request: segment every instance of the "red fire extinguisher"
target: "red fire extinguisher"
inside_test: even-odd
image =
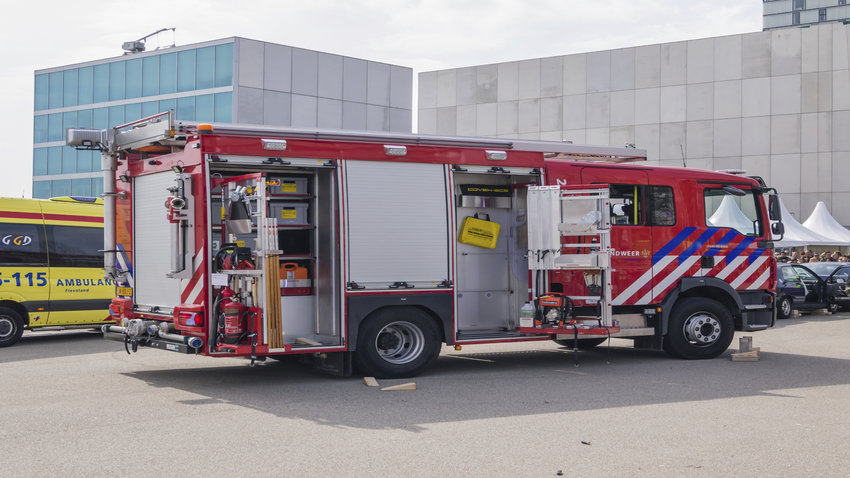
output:
[[[224,343],[231,344],[239,344],[246,335],[246,306],[237,300],[233,299],[235,294],[229,287],[225,287],[221,293],[222,299],[220,303],[220,307],[222,312],[222,318],[219,325],[220,332]]]

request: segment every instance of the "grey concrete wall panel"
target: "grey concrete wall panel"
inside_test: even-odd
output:
[[[635,125],[635,90],[625,90],[623,91],[612,91],[610,94],[610,124],[612,127],[619,126]]]
[[[392,65],[391,70],[390,97],[390,107],[405,109],[409,111],[412,109],[412,95],[413,71],[409,68]],[[410,122],[411,115],[408,112],[408,125]],[[408,132],[411,130],[408,127]]]
[[[801,77],[798,73],[793,75],[779,76],[775,76],[771,78],[771,108],[770,113],[773,115],[780,115],[801,113]]]
[[[742,155],[746,156],[757,155],[769,155],[771,144],[771,124],[769,115],[760,117],[748,117],[742,119]]]
[[[390,111],[390,131],[395,132],[409,133],[412,132],[412,118],[410,109],[392,108],[391,106]]]
[[[367,98],[367,72],[368,70],[367,61],[363,60],[345,57],[343,60],[343,99],[348,102],[352,102],[365,103]],[[434,106],[436,106],[436,72],[434,75]],[[364,108],[362,121],[365,128],[365,110]]]
[[[829,25],[816,28],[819,37],[818,46],[818,67],[819,71],[831,71],[833,63],[833,29],[836,27]]]
[[[591,93],[606,92],[610,91],[611,69],[611,51],[598,52],[588,53],[586,61],[587,75],[587,92]]]
[[[518,103],[518,132],[521,134],[532,133],[536,133],[540,131],[540,99],[531,99],[529,100],[520,100]]]
[[[600,145],[610,145],[610,128],[590,128],[586,130],[586,135],[585,140],[587,144]]]
[[[837,70],[832,72],[832,110],[841,110],[850,109],[850,71],[846,70]]]
[[[710,120],[704,121],[689,121],[686,125],[686,142],[685,153],[686,157],[709,158],[714,155],[713,147],[714,141],[713,126],[714,122]]]
[[[686,121],[686,88],[683,84],[679,86],[668,86],[660,88],[660,118],[662,123]]]
[[[521,100],[539,98],[541,92],[540,87],[541,81],[540,74],[541,64],[538,58],[533,60],[525,60],[519,62],[518,91],[518,98]]]
[[[508,102],[499,102],[497,108],[497,135],[516,135],[518,132],[518,101],[510,101]]]
[[[476,98],[477,82],[476,77],[477,75],[475,67],[470,67],[466,68],[461,68],[456,70],[456,105],[474,105],[476,102]]]
[[[608,127],[610,124],[610,93],[595,93],[587,95],[586,108],[586,126],[589,128]]]
[[[264,79],[263,82],[263,88],[267,90],[273,90],[283,92],[291,92],[291,76],[292,48],[287,46],[270,43],[264,43],[264,52],[265,64],[263,70]]]
[[[813,113],[818,111],[818,105],[819,101],[818,96],[818,92],[819,72],[811,72],[801,74],[801,112],[806,113]]]
[[[425,109],[436,108],[437,104],[437,74],[436,70],[431,72],[425,72],[418,75],[418,106],[420,110]]]
[[[685,145],[686,135],[686,126],[684,122],[679,122],[675,123],[662,123],[660,126],[660,137],[659,160],[671,160],[675,159],[681,161],[682,157],[682,151]]]
[[[481,136],[496,136],[498,133],[498,103],[486,103],[476,105],[476,135]]]
[[[635,87],[639,89],[656,87],[660,86],[660,63],[661,45],[651,45],[649,46],[643,46],[635,48]]]
[[[801,38],[800,29],[796,28],[786,28],[772,31],[771,58],[771,75],[775,76],[801,73]]]
[[[460,136],[476,136],[476,124],[477,106],[473,104],[471,105],[466,105],[458,106],[456,119],[457,129],[456,134]]]
[[[688,121],[692,121],[712,119],[714,115],[713,113],[714,105],[714,83],[701,83],[699,84],[689,84],[686,88],[686,113]]]
[[[635,125],[635,144],[637,148],[647,149],[647,160],[658,160],[659,156],[660,129],[660,125],[656,124],[648,124],[644,125]]]
[[[740,118],[734,118],[714,121],[714,128],[713,132],[714,140],[714,155],[718,157],[732,157],[730,156],[740,157],[742,150],[742,136],[741,131],[742,127]]]
[[[634,90],[635,86],[636,64],[635,66],[636,57],[635,48],[629,48],[625,49],[613,50],[611,54],[611,91]]]
[[[367,103],[374,105],[385,106],[389,107],[390,101],[390,65],[382,63],[369,62],[367,74]],[[456,95],[451,98],[452,105],[456,105]],[[440,100],[440,93],[438,89],[438,104]],[[439,89],[439,74],[438,76],[438,87]]]
[[[291,97],[290,93],[268,90],[263,91],[263,123],[268,125],[287,126],[291,126]]]
[[[437,107],[437,128],[436,133],[439,135],[457,135],[457,127],[456,118],[457,110],[453,107]]]
[[[476,103],[487,103],[496,102],[498,97],[498,69],[496,65],[485,65],[477,67],[477,84]]]
[[[770,51],[771,43],[771,32],[759,32],[755,33],[743,35],[742,40],[743,72],[743,78],[752,78],[770,76],[771,72],[771,55]]]
[[[366,114],[367,130],[374,131],[390,131],[390,110],[388,106],[372,105],[366,105]],[[440,111],[443,108],[438,108],[438,132],[439,130],[439,125]],[[454,130],[452,134],[456,134],[456,130]]]
[[[510,62],[508,63],[502,63],[497,66],[498,78],[497,76],[498,88],[497,97],[499,102],[508,101],[516,101],[519,97],[519,62]]]
[[[243,87],[238,87],[239,101],[237,107],[237,115],[239,123],[254,124],[262,124],[264,119],[263,106],[264,108],[264,97],[262,89]]]
[[[563,84],[564,64],[562,56],[546,58],[540,60],[540,96],[543,98],[559,97],[563,95]]]
[[[754,155],[752,156],[741,156],[741,169],[747,170],[749,174],[761,176],[765,180],[767,184],[772,184],[770,168],[770,155]],[[783,202],[786,195],[786,193],[783,193]]]
[[[771,154],[799,154],[801,150],[800,116],[799,114],[771,116]]]
[[[262,89],[264,77],[263,71],[264,53],[264,46],[262,42],[244,39],[239,39],[238,43],[238,57],[237,61],[238,67],[238,86],[243,86],[253,88]]]
[[[742,169],[742,160],[740,156],[723,157],[719,156],[715,156],[713,159],[713,164],[712,169],[716,170],[733,169]]]
[[[800,193],[817,193],[820,170],[820,161],[817,153],[801,154],[801,164]]]
[[[342,129],[342,114],[343,102],[337,99],[321,98],[321,97],[317,99],[317,128],[336,129]],[[388,128],[381,129],[385,132]]]
[[[317,96],[318,92],[318,52],[304,49],[294,48],[292,54],[292,92],[295,94]]]
[[[317,127],[318,98],[314,96],[309,96],[292,94],[291,98],[292,104],[292,117],[291,121],[293,127],[308,128],[313,128]]]
[[[456,78],[456,70],[445,70],[437,72],[437,108],[455,106],[457,101]]]
[[[850,134],[846,134],[850,129],[850,111],[836,111],[832,113],[832,130],[840,133],[834,134],[832,140],[832,148],[833,154],[840,151],[850,151]]]
[[[731,81],[714,82],[714,119],[740,118],[742,115],[742,81],[738,80],[729,80]]]
[[[743,61],[742,52],[742,35],[734,35],[730,36],[720,37],[714,39],[714,81],[738,80],[742,78],[742,65]]]
[[[654,87],[635,90],[635,124],[641,125],[644,124],[660,123],[660,88]]]
[[[568,141],[577,144],[589,144],[587,140],[586,133],[587,129],[581,129],[577,130],[564,130],[563,135],[563,141]]]
[[[578,54],[576,55],[569,55],[563,57],[564,68],[563,73],[564,82],[563,91],[564,95],[586,94],[587,90],[587,54]]]
[[[841,224],[850,224],[850,209],[843,207],[838,207],[834,208],[831,208],[830,211],[834,218]],[[832,199],[830,204],[839,205],[844,205],[850,203],[850,193],[836,192],[830,195]],[[835,208],[835,212],[831,211]],[[815,208],[812,205],[812,210]]]
[[[578,95],[563,96],[563,128],[566,130],[572,130],[583,129],[587,127],[586,119],[587,95],[582,94]]]
[[[635,126],[631,125],[626,126],[610,127],[609,138],[608,144],[614,146],[623,146],[627,144],[635,144]]]
[[[366,104],[358,102],[344,101],[343,104],[343,128],[354,130],[367,130],[366,113]],[[434,109],[435,123],[433,127],[434,134],[436,134],[436,111]]]
[[[687,79],[687,83],[704,83],[714,81],[714,39],[710,38],[708,39],[693,40],[687,42],[687,59],[686,63]]]
[[[675,43],[669,43],[660,45],[660,81],[662,86],[681,85],[686,83],[686,58],[687,46],[686,42],[679,42]]]
[[[833,122],[832,119],[833,114],[830,112],[818,113],[818,152],[832,152],[832,126]]]
[[[810,28],[801,30],[801,73],[816,72],[818,71],[819,52],[818,53],[819,33],[819,29],[812,29]]]
[[[742,81],[742,116],[746,117],[753,116],[766,116],[770,114],[771,98],[771,79],[768,77],[747,79]]]
[[[432,135],[436,134],[436,127],[437,121],[436,116],[436,108],[431,108],[429,109],[419,109],[417,121],[418,125],[417,130],[419,134],[428,134]]]
[[[818,149],[818,117],[817,113],[809,113],[805,114],[802,114],[800,118],[801,143],[800,147],[801,153],[817,153]]]
[[[545,97],[540,100],[540,131],[545,132],[557,131],[560,132],[563,128],[563,97]]]
[[[339,100],[343,99],[343,57],[336,55],[332,55],[323,53],[319,53],[318,58],[318,96],[325,98]],[[340,120],[341,118],[341,103],[340,106]],[[320,123],[321,121],[321,111],[320,113]]]
[[[771,181],[770,185],[780,191],[800,191],[800,185],[801,167],[799,154],[773,154],[771,157],[770,169],[771,167]]]

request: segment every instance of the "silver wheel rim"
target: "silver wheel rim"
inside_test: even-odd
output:
[[[0,339],[4,339],[8,337],[12,336],[15,330],[15,325],[13,321],[10,317],[3,315],[5,316],[0,316]]]
[[[404,321],[397,321],[384,326],[378,333],[375,340],[375,347],[380,357],[384,360],[390,363],[399,365],[408,363],[419,357],[424,349],[425,341],[424,335],[422,331],[412,323]]]
[[[788,316],[791,314],[791,301],[787,299],[783,299],[780,304],[783,315]]]
[[[683,330],[686,340],[691,343],[701,346],[707,346],[716,342],[720,337],[722,330],[721,326],[717,318],[704,312],[698,312],[688,317],[684,323]]]

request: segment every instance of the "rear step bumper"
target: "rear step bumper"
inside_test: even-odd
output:
[[[200,345],[196,347],[183,343],[166,340],[159,338],[146,337],[137,339],[137,345],[156,348],[158,349],[188,354],[197,354],[200,350]],[[122,327],[112,326],[104,326],[102,329],[104,339],[127,343],[127,335],[114,329],[123,329]],[[194,339],[201,340],[196,338],[187,338],[188,341]]]

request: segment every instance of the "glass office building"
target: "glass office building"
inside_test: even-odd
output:
[[[33,198],[43,198],[68,195],[99,195],[102,191],[99,152],[79,151],[64,146],[65,129],[72,127],[106,129],[168,110],[174,110],[178,120],[247,123],[301,127],[410,132],[412,115],[412,70],[408,68],[241,38],[224,39],[35,71],[33,175]]]

